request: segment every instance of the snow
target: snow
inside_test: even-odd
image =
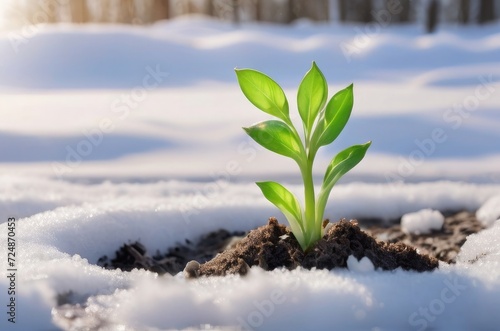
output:
[[[291,110],[295,108],[295,95],[298,82],[315,59],[330,84],[330,95],[354,81],[355,105],[353,115],[344,132],[332,146],[320,150],[315,171],[319,178],[334,152],[350,144],[374,141],[366,160],[356,168],[350,177],[364,181],[377,180],[400,182],[446,179],[473,182],[500,182],[499,151],[493,142],[499,139],[498,96],[500,71],[497,64],[500,57],[498,26],[444,29],[433,36],[422,35],[418,27],[392,27],[370,35],[367,42],[357,45],[357,30],[350,26],[302,24],[290,27],[248,24],[236,29],[226,23],[203,20],[180,19],[147,27],[131,27],[111,25],[74,26],[70,25],[41,26],[18,46],[15,32],[0,33],[0,92],[2,100],[0,131],[0,170],[4,173],[32,174],[68,178],[194,178],[211,181],[233,161],[240,165],[231,177],[248,179],[263,174],[293,177],[297,172],[291,162],[261,149],[247,138],[240,127],[268,118],[247,102],[235,82],[234,67],[252,67],[268,73],[286,88]],[[344,43],[358,47],[349,64],[341,48]],[[269,170],[268,162],[277,165]]]
[[[477,210],[476,215],[478,219],[484,226],[488,227],[492,225],[496,220],[500,219],[500,194],[489,199]]]
[[[457,258],[460,265],[467,266],[471,272],[477,273],[481,273],[484,271],[483,277],[493,281],[498,281],[499,279],[498,273],[494,270],[498,270],[500,265],[500,222],[496,221],[491,227],[477,234],[469,236],[460,253]]]
[[[428,209],[424,209],[417,212],[404,214],[401,219],[401,230],[408,234],[427,234],[434,230],[440,230],[444,223],[444,216],[437,210]]]
[[[363,273],[364,272],[369,272],[375,270],[375,268],[373,264],[369,258],[368,257],[364,257],[359,260],[355,257],[352,255],[350,255],[347,260],[347,266],[350,271]]]
[[[37,26],[31,35],[0,33],[0,232],[7,236],[7,218],[16,217],[18,313],[16,326],[0,318],[1,330],[50,330],[69,327],[64,310],[56,310],[58,297],[64,296],[86,308],[83,317],[75,317],[75,323],[102,325],[101,330],[162,330],[181,329],[250,330],[333,329],[384,330],[493,330],[500,322],[497,311],[500,304],[500,226],[498,209],[500,192],[499,108],[500,28],[495,24],[482,27],[445,27],[433,35],[423,35],[416,26],[389,26],[364,36],[362,27],[301,23],[291,27],[245,24],[238,27],[198,17],[162,22],[146,28],[111,25],[75,25]],[[257,146],[246,137],[241,127],[268,118],[245,100],[236,84],[233,67],[249,67],[265,71],[284,86],[293,114],[297,85],[314,59],[329,80],[330,94],[354,81],[355,107],[350,121],[336,143],[319,151],[314,174],[319,185],[325,168],[336,151],[351,144],[374,141],[365,159],[334,188],[324,216],[333,221],[343,218],[395,223],[412,212],[419,215],[411,226],[421,232],[437,225],[437,219],[423,215],[421,210],[476,212],[487,229],[467,238],[455,265],[442,265],[434,272],[419,274],[397,270],[390,273],[371,269],[369,261],[350,259],[350,270],[275,270],[269,273],[253,267],[249,275],[187,280],[181,275],[160,277],[146,271],[108,271],[95,265],[99,256],[112,254],[124,242],[141,240],[152,253],[216,229],[249,230],[265,223],[269,216],[284,217],[263,198],[253,181],[278,180],[301,198],[302,190],[296,165]],[[0,278],[0,292],[5,294],[11,282],[5,277]],[[355,53],[345,55],[341,46],[355,47]],[[6,267],[6,254],[0,254],[0,264]],[[3,305],[9,297],[2,293]]]

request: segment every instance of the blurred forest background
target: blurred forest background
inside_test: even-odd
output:
[[[480,24],[494,21],[499,17],[500,0],[0,0],[4,2],[0,14],[5,25],[11,27],[17,27],[29,24],[64,22],[83,23],[91,22],[137,24],[148,24],[186,14],[204,14],[224,20],[230,20],[235,22],[258,21],[288,24],[300,19],[305,18],[315,21],[356,22],[368,23],[381,18],[384,13],[390,12],[390,23],[405,23],[426,22],[430,31],[437,23]]]

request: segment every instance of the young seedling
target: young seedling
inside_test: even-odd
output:
[[[290,118],[288,102],[282,89],[276,82],[266,75],[253,69],[235,69],[240,88],[246,97],[255,107],[279,119],[263,121],[244,129],[249,136],[262,146],[276,153],[294,159],[298,165],[303,179],[305,200],[304,210],[295,195],[279,183],[270,181],[256,183],[266,198],[282,211],[289,222],[292,232],[305,252],[323,237],[323,219],[325,207],[332,188],[339,179],[362,160],[371,142],[352,146],[338,153],[332,160],[326,170],[320,191],[316,199],[312,173],[314,159],[319,148],[333,142],[344,128],[350,116],[353,105],[353,84],[336,93],[326,104],[328,91],[326,79],[313,61],[311,69],[307,72],[299,86],[297,97],[298,111],[302,120],[304,136],[302,140]]]

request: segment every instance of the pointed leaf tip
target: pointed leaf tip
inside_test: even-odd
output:
[[[239,85],[243,93],[250,102],[259,109],[288,123],[290,122],[289,113],[289,106],[284,92],[280,86],[272,79],[263,73],[252,69],[241,69],[235,71]]]
[[[311,132],[316,119],[326,103],[328,91],[326,79],[313,60],[311,67],[302,80],[297,93],[297,104],[300,116],[303,122],[307,132]]]
[[[352,84],[338,92],[332,97],[326,106],[323,119],[321,119],[317,129],[315,130],[313,138],[316,148],[330,144],[335,140],[345,127],[348,121],[352,111],[354,101],[352,88],[354,84]]]

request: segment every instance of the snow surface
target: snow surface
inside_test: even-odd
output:
[[[417,235],[430,233],[433,230],[440,230],[444,223],[444,216],[437,210],[428,209],[424,209],[417,212],[404,214],[401,219],[401,230],[406,233],[417,234]]]
[[[37,26],[32,35],[5,33],[0,36],[0,233],[7,234],[7,217],[16,217],[18,318],[15,326],[0,318],[0,330],[40,330],[69,329],[63,312],[55,309],[58,296],[65,296],[86,307],[86,325],[106,321],[101,330],[241,329],[246,330],[330,330],[333,322],[338,330],[497,330],[500,323],[500,221],[493,221],[500,192],[500,112],[500,26],[444,28],[432,35],[424,35],[419,27],[383,27],[360,44],[359,26],[316,25],[304,22],[291,27],[246,24],[237,28],[225,23],[190,17],[146,27],[107,26]],[[468,238],[455,265],[441,265],[438,271],[421,274],[401,271],[305,270],[263,272],[253,267],[249,276],[186,280],[181,275],[160,277],[145,271],[125,272],[104,270],[94,264],[101,255],[112,255],[121,243],[140,239],[152,253],[215,229],[248,230],[263,224],[270,215],[284,222],[282,215],[261,196],[254,180],[279,180],[299,196],[303,195],[295,164],[258,147],[247,138],[240,127],[268,118],[247,102],[236,85],[233,67],[250,67],[264,71],[284,85],[293,114],[297,84],[314,59],[329,80],[331,92],[355,82],[355,107],[350,121],[337,142],[319,152],[315,174],[319,182],[326,165],[338,149],[370,140],[374,141],[364,161],[334,188],[325,215],[333,221],[343,217],[390,222],[423,209],[476,211],[488,229]],[[8,278],[0,277],[0,293],[7,293]],[[341,46],[355,46],[357,51],[345,57]],[[6,266],[6,254],[1,254],[0,265]]]
[[[476,215],[478,219],[483,225],[488,227],[492,225],[496,220],[500,219],[500,195],[492,197],[477,210]]]

